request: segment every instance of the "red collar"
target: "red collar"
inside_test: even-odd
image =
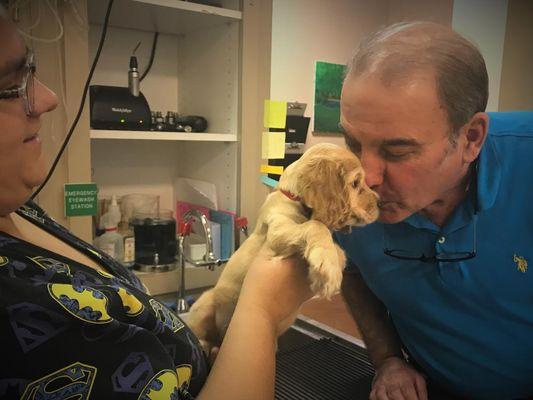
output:
[[[279,189],[282,194],[283,194],[290,199],[294,201],[300,201],[301,199],[300,197],[288,191],[281,189]]]

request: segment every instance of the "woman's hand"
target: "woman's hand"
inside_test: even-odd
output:
[[[241,305],[263,314],[270,320],[277,336],[283,333],[293,322],[302,303],[312,297],[307,276],[307,264],[302,259],[295,257],[284,259],[277,258],[269,259],[259,257],[251,266],[244,281],[239,301]]]

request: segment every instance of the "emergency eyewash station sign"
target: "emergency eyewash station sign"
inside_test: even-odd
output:
[[[76,183],[74,184],[64,184],[65,204],[65,214],[67,217],[78,216],[91,216],[97,214],[97,197],[98,191],[96,183]]]

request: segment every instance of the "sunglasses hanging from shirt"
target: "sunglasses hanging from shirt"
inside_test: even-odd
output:
[[[478,205],[478,189],[477,185],[478,173],[478,160],[476,159],[472,164],[470,182],[466,189],[472,201],[472,207],[473,211],[472,222],[467,227],[472,226],[472,243],[470,251],[452,251],[438,250],[445,241],[445,237],[441,236],[436,241],[435,245],[437,248],[434,255],[424,253],[413,249],[389,248],[386,233],[387,229],[384,225],[383,238],[384,255],[403,260],[408,260],[419,261],[427,263],[444,262],[456,262],[468,260],[476,257],[477,233]]]

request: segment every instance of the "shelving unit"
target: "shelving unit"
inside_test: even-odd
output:
[[[134,48],[141,42],[136,54],[142,74],[148,63],[155,31],[160,33],[152,69],[141,83],[141,91],[146,97],[151,109],[163,112],[174,111],[182,115],[199,115],[208,119],[208,131],[203,133],[103,130],[90,130],[93,181],[97,183],[102,197],[132,193],[160,194],[161,207],[174,210],[174,180],[178,177],[185,177],[213,182],[217,188],[220,208],[237,211],[239,147],[239,121],[240,55],[241,43],[240,32],[242,17],[240,0],[219,0],[222,7],[207,6],[189,1],[171,0],[115,0],[111,14],[107,37],[92,84],[117,86],[126,86],[129,58]],[[88,2],[90,60],[95,55],[108,0],[92,0]]]
[[[148,64],[155,31],[160,33],[152,69],[141,83],[141,89],[152,111],[173,111],[183,115],[200,115],[208,120],[208,131],[203,133],[106,130],[90,130],[92,176],[99,188],[99,197],[136,193],[159,194],[161,208],[175,211],[174,183],[177,176],[212,182],[216,185],[219,208],[237,212],[239,180],[240,98],[241,30],[242,14],[240,0],[219,0],[223,7],[208,6],[188,1],[172,0],[114,0],[106,41],[92,83],[96,85],[127,86],[127,73],[130,55],[139,42],[142,42],[136,53],[141,75]],[[107,0],[89,0],[88,4],[89,28],[89,60],[94,57],[107,7]],[[190,267],[187,271],[187,288],[214,285],[220,272]],[[177,270],[165,273],[141,274],[148,284],[165,291],[177,289]]]
[[[158,31],[165,34],[181,35],[200,30],[204,30],[217,25],[238,21],[242,20],[242,12],[235,9],[210,6],[187,1],[175,0],[116,0],[113,6],[113,10],[110,20],[110,26],[150,32]],[[100,24],[104,19],[107,3],[99,0],[92,0],[95,4],[89,7],[89,18],[92,23]],[[237,6],[237,2],[232,2]]]
[[[94,140],[103,139],[130,140],[144,140],[167,141],[188,141],[211,142],[237,142],[237,135],[235,134],[216,133],[178,132],[141,131],[109,130],[90,130],[90,138]]]

